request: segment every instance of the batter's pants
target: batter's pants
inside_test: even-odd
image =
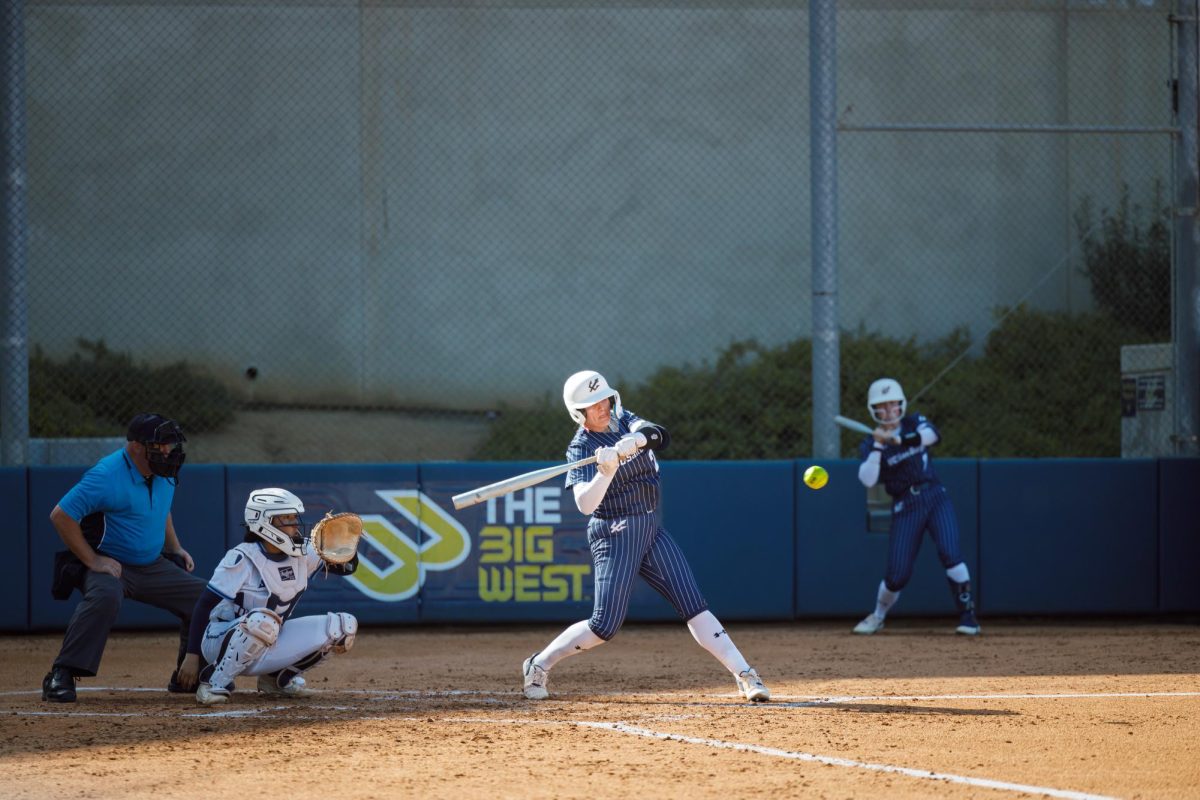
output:
[[[688,620],[708,608],[684,555],[667,531],[658,524],[654,514],[641,514],[612,519],[591,518],[588,527],[588,540],[592,555],[594,575],[594,609],[588,625],[595,634],[606,641],[616,635],[626,617],[635,578],[639,575],[672,605],[683,620]]]

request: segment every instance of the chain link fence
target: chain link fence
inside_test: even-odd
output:
[[[8,315],[27,314],[30,460],[51,459],[52,444],[120,435],[132,414],[152,408],[184,423],[192,460],[235,463],[559,458],[572,429],[559,398],[564,377],[586,367],[606,373],[632,409],[673,429],[675,458],[791,458],[813,452],[809,9],[807,3],[523,3],[227,2],[150,3],[24,1],[22,18],[27,191],[27,280],[7,282]],[[1175,40],[1172,3],[1064,0],[839,2],[834,65],[838,110],[838,312],[843,414],[865,418],[866,385],[887,374],[945,433],[944,456],[1114,456],[1123,454],[1122,377],[1131,378],[1137,354],[1121,347],[1172,342]]]

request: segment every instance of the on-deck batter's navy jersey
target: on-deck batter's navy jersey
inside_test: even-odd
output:
[[[658,465],[653,452],[643,448],[619,467],[602,501],[592,515],[601,519],[611,519],[634,514],[652,513],[658,505],[661,493]],[[617,431],[592,432],[580,426],[567,448],[566,457],[569,462],[591,457],[599,447],[614,446],[619,439],[629,434],[631,424],[641,418],[624,409],[617,421]],[[569,489],[575,484],[588,482],[595,476],[597,468],[594,463],[568,471],[564,485]]]
[[[882,452],[879,481],[883,483],[887,493],[893,497],[901,497],[912,485],[939,481],[932,467],[930,450],[923,444],[912,446],[888,444]],[[936,427],[923,415],[913,414],[902,418],[900,424],[901,435],[928,429],[938,434]],[[866,437],[860,444],[860,460],[865,462],[875,443],[874,437]]]

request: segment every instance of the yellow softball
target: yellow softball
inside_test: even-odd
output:
[[[815,490],[820,489],[825,486],[828,481],[828,473],[822,466],[814,465],[806,469],[803,475],[803,479],[806,485]]]

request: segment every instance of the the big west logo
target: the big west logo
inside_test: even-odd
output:
[[[402,601],[415,595],[423,584],[427,570],[449,570],[459,565],[471,552],[471,540],[465,528],[432,500],[417,490],[378,490],[376,494],[423,533],[421,543],[416,542],[382,515],[363,515],[363,539],[390,562],[382,568],[366,558],[361,558],[357,570],[345,579],[365,594],[377,600],[388,602]]]
[[[479,531],[479,598],[487,602],[546,602],[579,601],[585,599],[586,578],[591,572],[591,563],[555,563],[554,526],[562,523],[561,504],[562,489],[556,487],[537,487],[488,501],[486,516],[487,525]]]

